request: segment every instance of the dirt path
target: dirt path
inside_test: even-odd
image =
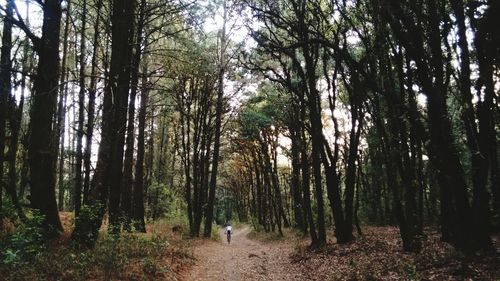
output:
[[[246,236],[250,231],[249,226],[244,227],[236,230],[232,237],[231,245],[227,244],[223,229],[219,229],[220,241],[207,241],[195,248],[194,253],[198,261],[184,279],[188,281],[201,280],[302,280],[301,275],[293,270],[293,266],[290,263],[289,255],[292,250],[290,245],[281,245],[278,243],[272,243],[264,244],[250,239]]]

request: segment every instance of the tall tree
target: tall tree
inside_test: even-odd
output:
[[[146,75],[147,69],[147,58],[144,58],[145,62],[144,61],[142,80],[142,88],[140,98],[140,105],[138,115],[138,129],[137,154],[135,168],[135,180],[133,188],[133,194],[132,198],[133,202],[132,207],[132,214],[134,229],[140,232],[146,232],[145,224],[144,195],[144,165],[145,143],[145,137],[146,117],[149,95],[149,83]]]
[[[55,148],[53,142],[53,124],[54,110],[56,105],[60,72],[59,59],[60,30],[62,10],[60,0],[45,0],[42,7],[43,14],[41,38],[34,34],[25,23],[21,16],[16,12],[16,16],[10,16],[5,18],[20,28],[32,42],[35,50],[39,58],[37,68],[37,73],[34,80],[30,117],[29,151],[31,204],[33,208],[39,210],[44,217],[43,227],[48,237],[56,235],[63,229],[59,218],[55,190]],[[17,12],[17,6],[13,1],[9,1],[13,6]]]
[[[88,204],[90,189],[91,158],[91,156],[95,122],[95,109],[97,86],[98,53],[99,47],[99,32],[101,25],[101,12],[103,4],[101,0],[96,0],[95,6],[96,12],[96,17],[93,28],[93,40],[92,46],[93,46],[91,63],[90,80],[88,94],[88,106],[87,121],[85,139],[84,161],[85,173],[83,185],[83,204]]]
[[[397,38],[407,50],[409,55],[416,63],[416,75],[428,99],[428,116],[431,150],[431,160],[439,171],[438,178],[440,182],[441,194],[442,220],[444,224],[442,230],[444,240],[451,242],[459,249],[469,252],[479,249],[487,249],[492,245],[488,234],[483,231],[476,232],[473,223],[476,219],[484,222],[486,218],[473,215],[467,192],[467,186],[463,166],[460,161],[455,139],[452,130],[452,125],[448,114],[447,97],[447,75],[444,70],[445,58],[442,50],[441,23],[444,16],[438,4],[429,0],[420,4],[426,6],[425,26],[415,23],[414,19],[407,11],[403,11],[400,3],[393,1],[384,1],[386,17]],[[485,192],[482,188],[473,192]],[[421,17],[425,15],[418,13]]]
[[[218,62],[219,66],[218,75],[218,84],[215,119],[213,156],[209,190],[205,219],[204,237],[210,237],[212,227],[215,196],[215,191],[217,184],[217,176],[219,160],[221,131],[223,114],[224,83],[224,77],[227,65],[226,58],[227,39],[226,28],[228,17],[228,10],[227,1],[223,0],[223,17],[222,28],[220,34],[219,58]]]
[[[135,5],[135,0],[128,0],[124,1],[114,1],[112,5],[112,14],[111,59],[103,103],[102,130],[96,169],[94,174],[92,192],[90,200],[92,215],[88,214],[84,217],[77,218],[73,236],[81,243],[91,245],[95,243],[105,210],[109,199],[109,216],[110,220],[109,231],[115,234],[119,232],[119,222],[120,216],[119,203],[121,195],[120,191],[122,176],[123,161],[127,106],[130,84],[131,45],[129,41],[133,32]]]
[[[123,214],[123,219],[124,227],[127,231],[131,231],[132,209],[132,190],[133,180],[132,182],[133,159],[135,140],[135,110],[136,97],[138,89],[140,65],[142,52],[144,22],[145,24],[146,0],[141,0],[138,11],[137,27],[135,33],[133,42],[134,46],[134,51],[132,56],[131,69],[131,88],[128,107],[128,118],[126,142],[122,187],[121,207]]]
[[[83,0],[81,14],[80,38],[79,73],[79,82],[78,105],[78,114],[77,137],[75,167],[74,190],[74,204],[75,216],[78,216],[80,212],[82,201],[83,179],[82,171],[83,161],[83,141],[84,133],[85,111],[86,73],[86,41],[87,9],[87,1]]]
[[[2,44],[0,56],[0,213],[2,213],[2,200],[3,190],[4,162],[5,154],[4,156],[6,133],[6,126],[8,114],[8,103],[11,93],[11,82],[10,73],[12,65],[11,57],[12,41],[12,23],[7,20],[3,20],[2,40]],[[12,18],[13,16],[13,9],[12,2],[8,0],[5,12],[7,17]]]

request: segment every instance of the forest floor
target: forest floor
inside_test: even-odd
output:
[[[228,245],[223,229],[219,229],[220,241],[207,240],[202,242],[194,248],[194,255],[197,261],[191,270],[185,273],[184,280],[189,281],[224,280],[306,280],[305,277],[296,270],[291,270],[289,257],[294,250],[287,244],[283,243],[265,243],[255,240],[251,240],[248,236],[250,229],[247,225],[239,229],[235,229],[235,233],[232,236],[231,243]]]
[[[406,253],[401,248],[398,229],[394,227],[365,227],[362,236],[357,237],[356,242],[348,245],[339,245],[334,242],[333,233],[329,233],[329,245],[321,250],[311,250],[308,246],[309,240],[287,230],[284,239],[275,239],[277,237],[251,232],[248,225],[236,230],[230,245],[226,241],[223,230],[219,230],[220,241],[207,240],[199,242],[192,248],[196,261],[193,267],[181,274],[180,279],[187,281],[220,280],[500,280],[500,250],[500,239],[498,235],[492,236],[498,255],[466,257],[456,251],[450,246],[439,241],[439,234],[429,228],[426,232],[427,236],[423,244],[423,250],[419,253]]]
[[[177,280],[188,281],[221,280],[408,280],[500,280],[500,235],[492,235],[496,251],[495,255],[466,257],[438,239],[440,234],[434,229],[426,229],[422,252],[408,253],[402,250],[398,227],[363,227],[363,235],[356,236],[356,241],[347,245],[336,245],[333,231],[328,232],[328,245],[320,250],[314,250],[309,247],[309,239],[290,229],[284,229],[285,237],[280,237],[275,233],[254,232],[248,225],[236,226],[231,244],[227,244],[223,229],[218,229],[219,239],[191,239],[186,232],[188,228],[182,220],[161,220],[147,225],[148,233],[124,233],[118,240],[103,232],[95,248],[84,250],[73,247],[69,238],[73,223],[72,213],[60,213],[66,231],[62,237],[47,244],[37,244],[36,228],[30,227],[8,228],[11,234],[0,235],[0,280]]]

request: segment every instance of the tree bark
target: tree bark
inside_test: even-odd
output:
[[[74,188],[74,203],[75,217],[79,215],[81,207],[82,201],[83,179],[82,175],[83,157],[83,151],[84,123],[85,118],[84,114],[85,108],[85,90],[86,92],[85,77],[86,73],[85,69],[86,65],[85,61],[86,43],[86,38],[85,33],[86,29],[87,1],[83,0],[81,16],[80,38],[79,75],[79,83],[78,106],[79,107],[78,114],[77,142],[76,149],[75,169]]]
[[[470,77],[471,73],[470,64],[470,57],[466,33],[464,5],[463,0],[453,0],[451,2],[456,18],[458,29],[458,44],[460,48],[460,76],[459,81],[463,110],[462,119],[466,130],[467,142],[471,155],[472,184],[473,188],[473,199],[472,206],[474,230],[473,234],[477,237],[478,242],[483,244],[479,248],[488,249],[492,249],[492,242],[489,236],[490,210],[489,205],[490,199],[490,195],[486,187],[488,181],[488,177],[490,158],[488,146],[488,142],[491,137],[484,136],[488,134],[488,130],[483,130],[479,131],[475,122],[476,116],[472,102],[471,83]]]
[[[226,43],[226,27],[228,8],[225,0],[223,2],[223,25],[221,33],[220,44],[219,69],[218,80],[218,87],[216,107],[215,120],[214,146],[213,153],[212,167],[209,190],[206,213],[205,215],[206,221],[205,219],[204,237],[210,237],[211,233],[213,218],[213,213],[215,198],[215,191],[217,184],[217,176],[219,159],[221,130],[223,105],[224,87],[224,77],[226,65],[225,55]]]
[[[94,131],[95,109],[95,103],[97,88],[97,76],[98,60],[97,62],[99,46],[99,34],[102,0],[97,0],[96,5],[96,20],[94,24],[93,50],[92,53],[91,66],[90,81],[88,93],[88,106],[86,132],[85,137],[86,137],[85,148],[83,157],[85,173],[84,171],[83,194],[83,204],[89,204],[90,188],[91,158]]]
[[[11,95],[11,85],[10,70],[12,66],[11,54],[12,44],[12,23],[7,20],[3,20],[2,43],[0,58],[0,220],[1,222],[3,213],[2,209],[3,185],[4,167],[6,130],[6,126],[8,114],[8,101]],[[6,17],[13,17],[13,7],[11,1],[9,0],[6,7]]]
[[[135,182],[133,190],[133,211],[132,209],[133,225],[135,230],[141,232],[146,232],[145,223],[144,196],[144,165],[145,143],[145,137],[146,115],[149,98],[149,88],[147,76],[145,74],[147,71],[147,63],[144,63],[143,69],[141,97],[140,106],[138,114],[138,130],[137,151],[137,155],[135,167]],[[147,57],[143,59],[147,62]]]
[[[56,148],[52,142],[54,137],[53,122],[54,110],[56,105],[60,72],[59,59],[60,28],[62,11],[60,0],[46,0],[43,9],[42,37],[38,39],[32,39],[36,50],[39,56],[39,60],[34,85],[30,118],[29,161],[30,165],[31,201],[32,206],[45,216],[43,226],[48,236],[58,235],[63,229],[58,214],[57,202],[55,196],[55,178]]]
[[[112,49],[109,74],[104,97],[103,108],[101,142],[99,148],[97,165],[92,185],[91,209],[93,214],[76,220],[76,226],[73,234],[75,239],[85,245],[91,246],[95,244],[107,203],[109,198],[109,231],[113,234],[118,234],[120,225],[119,221],[120,217],[119,203],[121,194],[120,190],[122,175],[126,118],[129,87],[130,87],[130,65],[131,57],[130,38],[133,27],[135,0],[125,0],[123,1],[114,1],[112,9]]]
[[[131,231],[132,209],[133,176],[132,174],[135,139],[135,105],[139,79],[139,71],[142,51],[144,20],[145,16],[146,2],[145,0],[141,0],[139,11],[139,16],[137,24],[134,47],[134,52],[132,56],[131,83],[131,88],[128,109],[128,118],[125,155],[124,163],[122,187],[121,210],[123,214],[123,226],[126,231]]]

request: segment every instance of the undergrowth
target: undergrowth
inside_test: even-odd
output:
[[[73,247],[67,231],[58,241],[44,242],[41,236],[39,216],[31,216],[27,222],[17,227],[13,233],[0,237],[0,280],[141,280],[174,279],[184,266],[193,262],[192,254],[186,241],[182,239],[183,235],[178,235],[172,232],[172,227],[175,223],[160,221],[148,226],[148,234],[124,233],[119,238],[102,233],[97,243],[93,249],[83,250]]]
[[[280,235],[278,231],[270,231],[266,232],[262,227],[253,227],[248,236],[251,239],[257,240],[265,242],[279,241],[283,241],[286,238],[287,241],[291,239],[293,240],[298,239],[299,239],[301,235],[299,231],[289,228],[283,228],[282,233],[283,231],[283,235]]]
[[[499,270],[500,262],[496,256],[486,256],[466,257],[456,251],[449,245],[440,241],[437,231],[427,230],[427,237],[423,242],[423,250],[417,253],[409,253],[402,250],[398,229],[393,227],[366,227],[364,235],[357,238],[353,243],[342,245],[331,243],[321,249],[311,250],[308,239],[295,244],[294,251],[290,258],[295,267],[305,274],[310,276],[310,280],[500,280]],[[329,237],[333,237],[333,233],[329,233]]]

